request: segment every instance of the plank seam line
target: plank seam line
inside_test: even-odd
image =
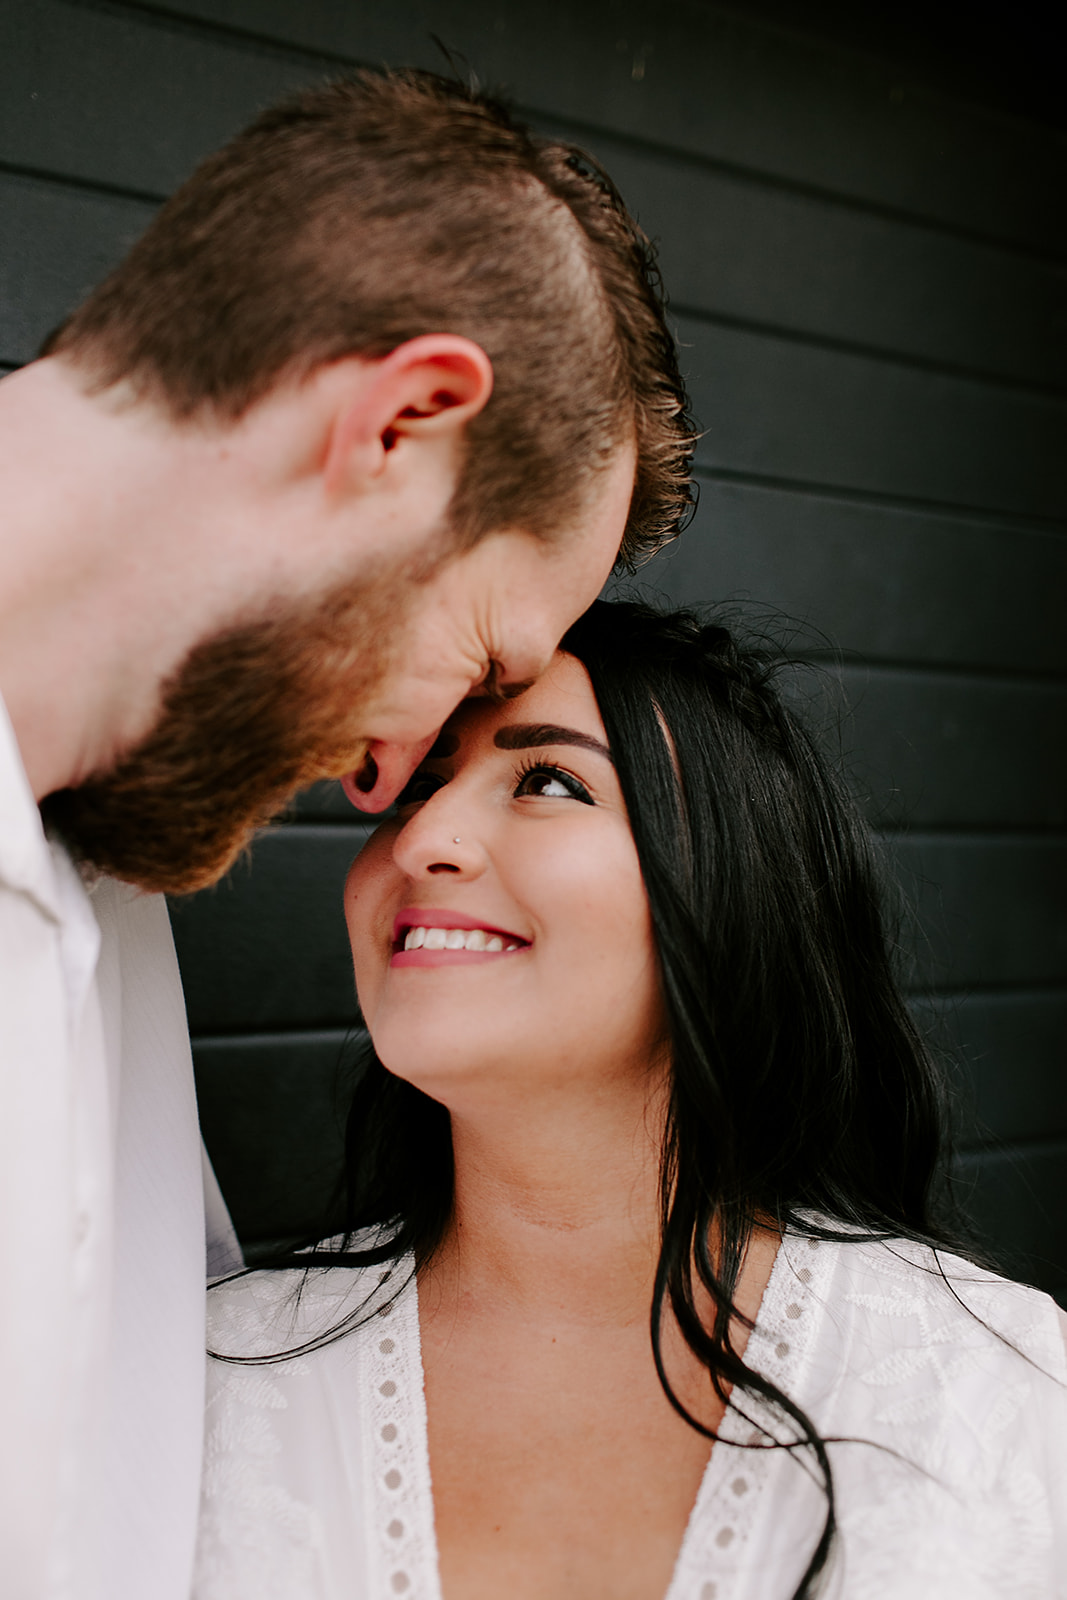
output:
[[[264,831],[269,835],[288,834],[295,828],[320,829],[324,834],[337,835],[349,829],[355,838],[369,837],[369,831],[359,824],[350,822],[343,818],[322,817],[310,814],[298,814],[292,815],[281,815],[270,822]]]
[[[898,496],[879,491],[853,489],[847,486],[698,464],[693,465],[692,475],[695,479],[800,495],[810,498],[873,506],[896,511],[925,513],[964,522],[976,522],[1006,532],[1014,531],[1043,534],[1060,539],[1067,535],[1067,522],[1013,511],[1002,511],[916,497]],[[0,359],[0,373],[7,375],[30,363]]]
[[[262,1042],[278,1038],[287,1041],[321,1034],[342,1035],[337,1045],[342,1048],[350,1036],[366,1031],[358,1016],[334,1020],[326,1019],[302,1026],[298,1024],[288,1028],[281,1026],[276,1030],[264,1028],[263,1024],[235,1023],[231,1030],[212,1029],[210,1033],[191,1032],[191,1041],[194,1049],[201,1043],[225,1044],[240,1041]]]
[[[1067,844],[1067,825],[1061,823],[1024,825],[1012,824],[1001,827],[987,823],[966,824],[958,821],[942,824],[925,823],[915,826],[906,823],[876,825],[872,830],[876,837],[896,841],[902,838],[920,843],[926,840],[942,843],[947,839],[982,840],[995,845],[1034,842]],[[283,823],[273,823],[255,836],[257,844],[265,838],[290,839],[295,835],[310,839],[317,837],[335,837],[344,832],[344,826],[337,827],[311,820],[297,818]],[[370,835],[371,829],[353,825],[350,829],[353,840],[360,837],[365,841]],[[237,865],[238,882],[243,875],[242,866]],[[217,890],[230,880],[225,879],[213,888]]]
[[[195,37],[213,38],[240,48],[251,46],[255,51],[277,59],[290,60],[314,66],[352,70],[372,63],[338,52],[310,48],[274,35],[204,17],[194,16],[166,6],[147,3],[143,0],[63,0],[78,9],[119,16],[132,15],[143,19],[161,31],[167,30]]]
[[[810,663],[827,669],[893,675],[908,673],[924,678],[942,681],[950,677],[957,677],[969,687],[1020,689],[1042,692],[1067,690],[1067,673],[1035,668],[990,665],[978,662],[929,660],[917,658],[870,655],[841,648],[830,652],[817,649],[789,651],[787,657],[804,665]]]
[[[961,1141],[956,1151],[954,1164],[961,1159],[972,1159],[991,1155],[1005,1157],[1018,1153],[1028,1155],[1043,1153],[1052,1154],[1063,1153],[1067,1156],[1067,1128],[1052,1134],[1039,1134],[998,1139],[995,1135],[975,1143]]]
[[[754,318],[747,318],[672,301],[669,306],[670,317],[685,317],[703,324],[735,330],[802,346],[875,360],[879,363],[965,381],[979,386],[1053,400],[1067,406],[1067,386],[1015,378],[987,369],[975,368],[865,342],[816,333]]]
[[[811,33],[792,19],[771,14],[755,18],[755,26],[766,32],[784,37],[803,48],[815,46],[821,53],[835,57],[845,73],[861,64],[902,88],[906,96],[917,102],[934,103],[1004,125],[1031,125],[1031,119],[999,105],[989,105],[964,90],[942,87],[925,75],[922,63],[900,58],[869,43],[837,38],[822,31]],[[712,9],[741,23],[753,26],[752,14],[736,0],[712,0]]]
[[[342,1047],[356,1034],[362,1035],[367,1032],[361,1023],[354,1023],[344,1026],[330,1027],[316,1026],[252,1030],[238,1033],[216,1032],[190,1035],[193,1047],[220,1045],[228,1047],[237,1039],[250,1045],[280,1041],[296,1043],[303,1042],[336,1043]]]
[[[788,192],[830,202],[844,209],[854,210],[998,250],[1008,255],[1046,265],[1062,266],[1067,259],[1067,251],[1042,251],[972,228],[816,184],[795,180],[660,141],[637,138],[613,127],[544,111],[516,98],[514,107],[525,120],[613,139],[618,142]],[[80,8],[116,14],[130,13],[189,34],[216,37],[237,45],[249,44],[273,55],[353,70],[378,63],[341,52],[314,50],[271,34],[189,15],[142,0],[66,0]]]
[[[1067,983],[1056,985],[1020,982],[1014,983],[996,984],[991,982],[978,988],[944,987],[915,988],[908,991],[909,1000],[919,1002],[929,1000],[946,1005],[962,1005],[974,1000],[1009,1000],[1018,999],[1067,1001]]]
[[[345,831],[368,838],[383,818],[377,817],[373,823],[354,820],[359,815],[353,807],[353,820],[343,819],[334,820],[308,816],[283,817],[273,820],[257,833],[256,838],[277,836],[283,831],[288,833],[297,828],[313,833],[334,836]]]
[[[693,467],[693,476],[707,481],[778,490],[821,498],[866,504],[900,510],[920,511],[967,521],[990,523],[1002,529],[1053,534],[1061,537],[1067,534],[1067,519],[1020,511],[1016,509],[975,505],[954,501],[861,488],[813,479],[809,480],[774,474],[707,464],[697,461]]]
[[[0,159],[0,175],[30,180],[44,185],[97,195],[148,204],[158,208],[167,198],[166,194],[113,183],[103,180],[65,174],[56,170],[23,163],[15,163]]]
[[[918,212],[812,182],[794,178],[669,143],[629,133],[620,128],[544,111],[526,104],[517,105],[522,114],[539,127],[573,143],[586,136],[608,141],[635,153],[651,155],[741,181],[746,184],[832,205],[840,210],[867,215],[929,235],[940,236],[995,251],[1016,261],[1062,270],[1067,261],[1067,249],[1040,249],[1000,236]]]
[[[996,846],[1034,843],[1067,845],[1067,827],[1062,823],[1046,825],[1021,826],[1016,824],[999,827],[987,823],[970,825],[959,823],[934,824],[924,823],[915,826],[882,824],[871,827],[875,837],[888,842],[898,842],[902,839],[921,845],[928,842],[942,844],[947,840],[958,840],[970,843],[981,842]]]
[[[957,983],[932,984],[906,983],[901,985],[908,1001],[933,1001],[959,1004],[964,1001],[990,999],[994,1000],[1027,997],[1067,996],[1067,989],[1060,985],[1026,979],[1010,980],[980,980],[969,986]]]

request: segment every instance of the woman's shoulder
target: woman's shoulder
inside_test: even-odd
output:
[[[787,1242],[788,1262],[808,1293],[794,1296],[797,1330],[811,1317],[807,1362],[792,1393],[827,1440],[836,1480],[842,1575],[829,1592],[857,1600],[914,1595],[956,1597],[1024,1596],[1031,1600],[1057,1592],[1049,1578],[1066,1567],[1067,1363],[1057,1307],[1049,1296],[976,1265],[959,1255],[907,1240],[848,1237],[810,1249],[804,1236]]]
[[[1001,1349],[1009,1359],[1020,1354],[1060,1381],[1067,1379],[1067,1351],[1064,1347],[1062,1313],[1049,1295],[1029,1285],[1014,1281],[957,1254],[912,1240],[855,1238],[837,1242],[834,1299],[852,1310],[870,1337],[880,1328],[895,1347],[908,1340],[908,1329],[925,1344],[949,1347],[962,1336],[968,1344]]]
[[[356,1239],[339,1237],[320,1242],[309,1255],[308,1265],[253,1269],[217,1283],[207,1292],[207,1346],[214,1356],[255,1362],[317,1346],[348,1330],[355,1330],[396,1298],[411,1275],[411,1264],[405,1258],[375,1265],[349,1264],[345,1254],[380,1242],[362,1236]],[[336,1256],[336,1263],[324,1262],[323,1256]]]

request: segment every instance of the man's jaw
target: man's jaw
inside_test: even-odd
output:
[[[361,767],[345,775],[341,781],[345,794],[356,809],[366,813],[378,814],[393,804],[433,745],[437,736],[436,731],[415,744],[398,744],[376,740],[370,742]]]

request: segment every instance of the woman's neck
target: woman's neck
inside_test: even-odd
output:
[[[426,1278],[448,1298],[489,1295],[513,1314],[616,1325],[647,1321],[659,1246],[659,1157],[666,1099],[658,1082],[637,1094],[599,1095],[591,1105],[576,1097],[550,1097],[545,1104],[473,1112],[467,1107],[452,1112],[456,1196],[452,1223]]]

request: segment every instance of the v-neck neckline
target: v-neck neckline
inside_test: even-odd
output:
[[[408,1256],[383,1277],[372,1299],[381,1301],[364,1327],[364,1391],[366,1395],[365,1460],[373,1490],[368,1503],[368,1544],[378,1579],[371,1592],[404,1600],[442,1600],[430,1464],[417,1283],[413,1260]],[[743,1448],[774,1434],[774,1419],[764,1401],[745,1395],[743,1412],[729,1404],[700,1482],[663,1600],[730,1600],[773,1468],[785,1451]],[[792,1395],[809,1355],[836,1247],[830,1243],[787,1235],[780,1241],[746,1350],[747,1364]],[[386,1286],[399,1276],[405,1278],[399,1293]]]

